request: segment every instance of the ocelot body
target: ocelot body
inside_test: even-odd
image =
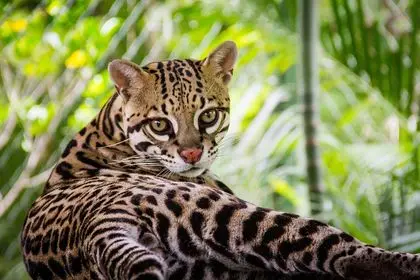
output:
[[[229,98],[227,86],[232,75],[237,53],[235,43],[228,41],[219,46],[204,60],[171,60],[152,63],[142,68],[128,61],[116,60],[109,65],[110,75],[115,84],[116,91],[96,117],[69,142],[51,175],[42,195],[35,201],[28,214],[21,237],[25,265],[32,279],[374,279],[420,279],[420,259],[418,255],[391,252],[363,244],[346,233],[318,221],[259,207],[238,198],[221,182],[211,175],[208,169],[216,157],[219,144],[229,127]]]

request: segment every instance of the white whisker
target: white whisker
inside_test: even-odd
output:
[[[106,148],[116,146],[126,142],[130,140],[130,138],[128,138],[119,142],[104,146],[100,147],[97,148],[99,149]]]

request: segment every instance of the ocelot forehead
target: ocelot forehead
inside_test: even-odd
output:
[[[170,60],[150,63],[142,69],[154,76],[155,83],[154,86],[155,93],[160,103],[160,108],[155,108],[167,115],[169,111],[177,116],[178,113],[193,112],[206,107],[229,107],[229,97],[226,89],[217,82],[210,72],[208,74],[202,65],[202,61],[198,60],[184,59],[186,60]]]

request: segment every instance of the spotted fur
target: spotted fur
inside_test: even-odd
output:
[[[374,279],[420,279],[420,256],[411,254],[395,253],[363,244],[348,234],[318,221],[259,207],[238,198],[222,183],[214,178],[208,170],[216,155],[219,144],[229,126],[229,99],[227,87],[236,57],[236,45],[226,41],[204,60],[172,60],[152,63],[142,68],[130,62],[118,60],[111,63],[109,70],[117,90],[94,120],[84,128],[69,142],[48,181],[43,193],[31,207],[24,225],[21,242],[26,267],[32,279]],[[187,148],[202,149],[201,159],[193,163],[184,162],[179,152]],[[205,116],[201,115],[207,110],[215,110]],[[212,119],[217,113],[217,121]]]

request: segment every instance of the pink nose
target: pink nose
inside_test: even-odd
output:
[[[198,148],[186,148],[188,149],[181,150],[179,153],[182,159],[187,163],[188,163],[192,164],[197,162],[200,160],[202,153],[202,149]]]

